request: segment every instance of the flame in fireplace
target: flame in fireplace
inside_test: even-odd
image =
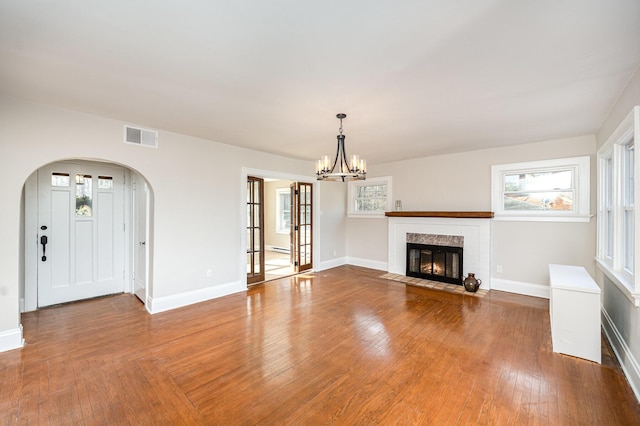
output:
[[[461,285],[462,255],[462,248],[458,247],[442,246],[435,246],[416,243],[407,243],[407,275],[422,278],[458,284]]]

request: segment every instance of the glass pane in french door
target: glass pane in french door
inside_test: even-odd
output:
[[[298,205],[298,238],[297,236],[299,258],[297,259],[299,263],[299,271],[303,271],[311,268],[312,264],[312,184],[306,183],[299,183],[298,190],[299,190]]]
[[[249,284],[264,281],[264,216],[264,206],[262,202],[263,198],[264,184],[263,179],[254,177],[247,177],[247,239],[246,243],[247,251],[247,283]]]

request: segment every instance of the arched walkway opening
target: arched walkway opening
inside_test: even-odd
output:
[[[130,167],[105,160],[65,159],[44,165],[33,172],[26,180],[23,188],[21,229],[23,245],[20,249],[22,270],[20,294],[20,311],[24,312],[62,303],[124,292],[135,294],[146,306],[152,292],[153,226],[153,194],[151,186],[143,175]]]

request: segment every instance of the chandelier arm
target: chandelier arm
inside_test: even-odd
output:
[[[336,155],[334,159],[333,164],[330,170],[329,171],[330,174],[334,173],[336,166],[338,163],[339,158],[341,150],[341,143],[340,136],[338,136],[337,148]]]
[[[346,136],[342,135],[341,134],[342,137],[339,143],[341,144],[341,149],[340,149],[342,156],[341,161],[342,165],[343,163],[345,168],[341,167],[341,172],[344,173],[352,173],[352,171],[350,167],[348,162],[348,158],[346,154],[345,141]]]

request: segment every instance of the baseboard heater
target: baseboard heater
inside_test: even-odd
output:
[[[271,247],[271,250],[277,252],[289,254],[290,252],[291,251],[287,248],[281,247],[272,246],[274,247]]]

